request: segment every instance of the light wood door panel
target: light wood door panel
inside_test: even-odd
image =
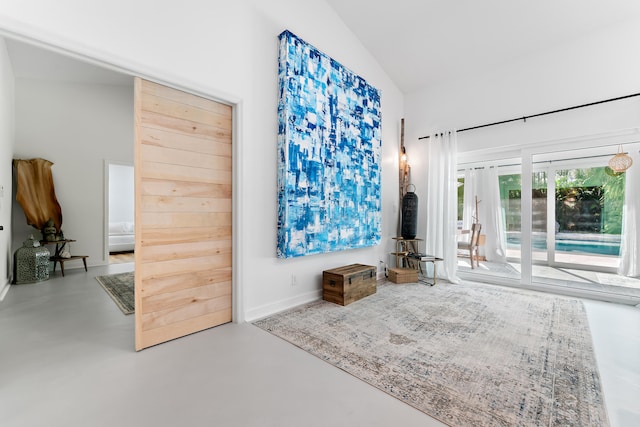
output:
[[[232,121],[232,107],[137,78],[135,84],[136,143],[135,157],[136,211],[135,283],[136,351],[141,349],[231,321],[232,317]]]
[[[143,128],[140,137],[147,145],[170,148],[181,148],[185,150],[209,154],[217,153],[219,155],[231,156],[232,147],[227,141],[228,137],[213,140],[212,138],[204,139],[190,135],[167,132],[161,129],[151,128]]]

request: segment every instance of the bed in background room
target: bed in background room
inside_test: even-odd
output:
[[[135,237],[134,230],[134,222],[111,222],[109,226],[108,245],[109,253],[126,252],[130,252],[134,250]]]

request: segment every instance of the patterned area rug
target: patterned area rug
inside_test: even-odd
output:
[[[377,293],[345,307],[323,301],[316,301],[258,321],[253,324],[284,339],[449,425],[456,426],[608,426],[608,421],[584,306],[580,300],[480,284],[439,284],[433,287],[416,284],[379,283]]]
[[[134,313],[134,272],[128,272],[126,273],[122,273],[103,276],[96,276],[96,279],[122,311],[126,315]]]

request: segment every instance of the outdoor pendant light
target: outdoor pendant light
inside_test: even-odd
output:
[[[620,173],[624,172],[632,165],[633,161],[631,157],[622,151],[622,147],[620,144],[618,147],[618,153],[614,157],[609,160],[608,164],[611,169],[615,172]]]

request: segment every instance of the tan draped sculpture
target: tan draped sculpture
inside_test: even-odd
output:
[[[27,160],[15,159],[13,161],[17,186],[16,199],[22,207],[26,217],[27,223],[41,231],[49,219],[53,220],[57,232],[59,233],[62,223],[62,215],[61,208],[56,197],[51,169],[53,163],[47,160],[40,158]]]

